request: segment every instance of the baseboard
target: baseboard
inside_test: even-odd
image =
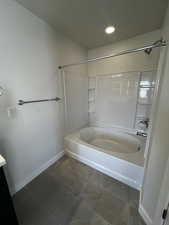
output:
[[[146,224],[147,225],[152,225],[152,221],[150,217],[144,208],[142,204],[139,204],[139,212],[141,216]]]
[[[11,194],[13,195],[20,190],[26,185],[29,183],[40,174],[53,164],[57,161],[64,156],[65,152],[63,151],[60,152],[51,159],[45,163],[39,168],[37,169],[27,177],[21,182],[20,183],[15,185],[11,192],[12,192]]]
[[[120,174],[105,167],[84,157],[74,153],[70,151],[68,150],[70,149],[66,149],[65,152],[67,155],[87,165],[107,175],[124,183],[140,191],[140,186],[138,186],[138,184],[131,179],[129,178],[127,178]]]

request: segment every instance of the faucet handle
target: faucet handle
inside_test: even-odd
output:
[[[144,128],[148,128],[149,124],[149,118],[141,120],[140,120],[138,124],[139,125],[141,125],[143,129]]]

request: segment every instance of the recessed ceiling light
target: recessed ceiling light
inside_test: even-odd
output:
[[[105,33],[110,34],[111,34],[115,31],[115,27],[113,26],[109,26],[105,29]]]

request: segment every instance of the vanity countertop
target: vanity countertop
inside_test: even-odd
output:
[[[0,155],[0,167],[4,166],[6,163],[5,159]]]

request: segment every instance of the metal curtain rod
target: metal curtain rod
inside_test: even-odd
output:
[[[57,98],[46,99],[34,100],[30,101],[26,101],[20,100],[18,101],[18,105],[21,105],[31,103],[43,102],[52,101],[57,101],[62,100],[60,98],[56,97]]]
[[[166,46],[166,41],[162,39],[160,40],[159,40],[150,45],[145,46],[138,48],[127,50],[125,50],[115,54],[112,54],[105,56],[93,58],[85,61],[82,61],[70,64],[66,64],[58,67],[60,69],[71,66],[75,66],[77,65],[84,64],[92,62],[99,60],[107,59],[110,58],[123,55],[132,53],[136,52],[145,51],[145,53],[150,54],[153,48],[156,48]]]

